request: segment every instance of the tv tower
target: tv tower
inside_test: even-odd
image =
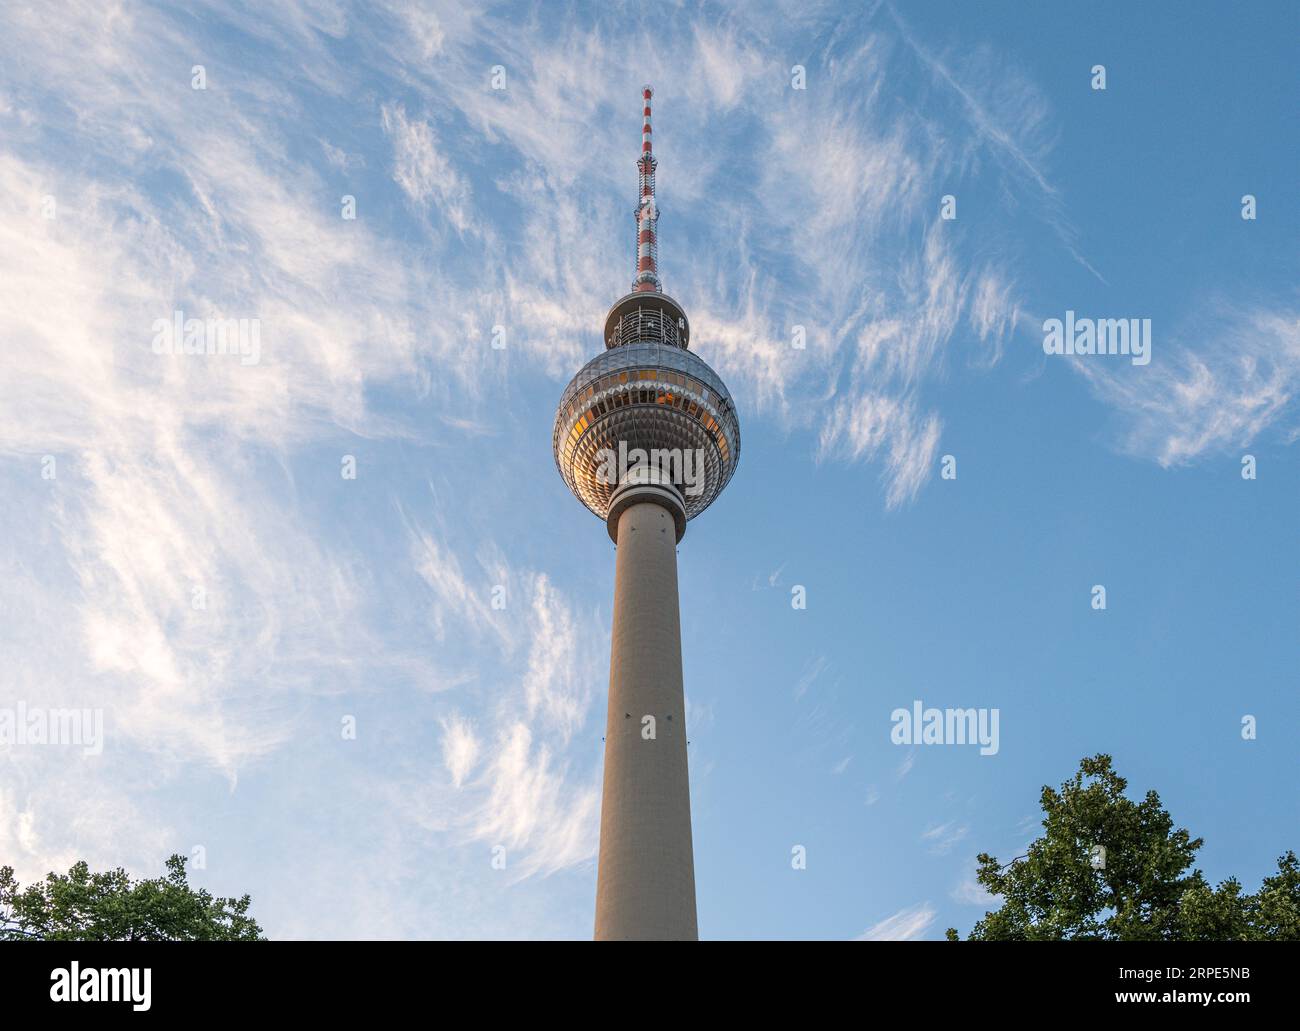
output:
[[[677,549],[688,522],[715,501],[734,473],[740,452],[739,424],[733,400],[719,376],[688,348],[691,328],[682,306],[662,291],[658,270],[657,207],[651,121],[651,87],[643,88],[643,132],[638,166],[637,259],[632,291],[612,305],[604,324],[605,352],[588,362],[563,391],[553,429],[553,451],[560,474],[577,499],[603,520],[617,550],[595,924],[596,940],[694,940],[698,938],[693,862],[677,575]]]

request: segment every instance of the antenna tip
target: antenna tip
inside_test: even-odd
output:
[[[653,91],[652,87],[648,84],[643,86],[643,97],[647,99],[651,98]]]

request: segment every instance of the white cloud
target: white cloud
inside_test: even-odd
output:
[[[594,695],[596,660],[584,636],[590,628],[579,624],[571,607],[544,574],[534,577],[530,631],[531,643],[527,669],[523,678],[523,693],[529,716],[536,716],[557,729],[564,745],[581,725]]]
[[[318,141],[325,156],[330,165],[344,173],[363,167],[365,163],[364,156],[357,154],[350,154],[322,139]]]
[[[986,44],[967,49],[952,59],[939,55],[921,43],[891,4],[886,7],[902,40],[934,81],[948,91],[971,133],[961,150],[960,165],[974,160],[976,150],[990,155],[1020,190],[1034,195],[1041,218],[1055,233],[1061,244],[1082,267],[1104,282],[1103,278],[1078,248],[1076,240],[1078,234],[1064,214],[1061,194],[1043,171],[1052,143],[1050,108],[1040,91],[1012,64]]]
[[[1203,456],[1248,447],[1268,429],[1279,428],[1289,443],[1297,433],[1293,401],[1300,392],[1300,318],[1294,311],[1263,309],[1248,311],[1229,309],[1202,315],[1196,337],[1185,331],[1184,342],[1153,332],[1152,362],[1144,367],[1085,359],[1075,359],[1074,367],[1084,374],[1100,397],[1118,410],[1124,452],[1153,459],[1166,468],[1187,464]]]
[[[694,40],[693,66],[699,73],[687,79],[686,84],[692,98],[699,105],[729,111],[745,98],[747,91],[755,88],[764,72],[773,73],[780,67],[754,47],[740,42],[735,33],[711,25],[698,23],[693,26]]]
[[[463,842],[479,842],[507,849],[507,870],[512,881],[585,863],[595,855],[599,795],[594,774],[588,770],[574,771],[575,761],[567,751],[573,737],[585,724],[603,676],[601,644],[607,649],[607,630],[592,613],[581,614],[546,575],[520,569],[499,569],[493,574],[517,586],[498,613],[470,598],[466,580],[451,550],[432,531],[409,529],[417,570],[444,606],[437,620],[445,637],[459,640],[478,634],[501,619],[509,619],[520,644],[521,663],[513,661],[513,649],[502,650],[480,677],[482,710],[473,727],[459,712],[443,720],[443,760],[455,789],[464,790],[449,821],[429,820],[430,827]],[[435,798],[426,808],[445,804]]]
[[[415,571],[431,589],[433,601],[430,617],[437,639],[445,641],[448,622],[454,623],[462,633],[467,632],[477,637],[491,633],[508,649],[513,646],[509,623],[504,610],[493,610],[491,603],[493,589],[498,586],[505,587],[506,576],[498,570],[493,576],[480,562],[480,572],[472,578],[463,571],[457,551],[431,532],[422,530],[411,530],[411,551]]]
[[[315,144],[301,161],[282,149],[280,122],[300,115],[275,62],[249,64],[234,81],[206,42],[209,90],[190,90],[188,66],[171,81],[156,74],[196,48],[188,24],[158,11],[88,4],[67,8],[57,20],[17,14],[0,44],[0,59],[24,100],[39,104],[47,117],[26,127],[0,159],[0,339],[23,344],[5,348],[0,373],[0,458],[8,486],[0,517],[24,568],[5,578],[0,649],[21,658],[0,672],[0,700],[94,705],[105,710],[106,759],[69,764],[56,748],[5,765],[5,806],[21,815],[11,855],[40,873],[76,858],[153,870],[170,847],[163,798],[148,791],[178,776],[215,771],[234,789],[240,771],[273,755],[303,733],[310,699],[343,691],[360,669],[373,676],[400,665],[417,673],[422,661],[382,647],[364,609],[374,582],[347,543],[326,542],[319,511],[293,483],[304,443],[326,444],[319,471],[343,490],[334,438],[415,437],[415,431],[375,413],[367,392],[396,383],[445,397],[474,380],[465,362],[442,361],[436,384],[421,369],[464,348],[463,335],[421,315],[426,295],[398,246],[380,240],[364,222],[343,222],[319,175]],[[155,320],[187,315],[259,319],[262,360],[254,366],[226,356],[156,355],[151,348]],[[302,26],[296,57],[326,66],[314,25]],[[40,478],[45,454],[57,461],[57,479]],[[75,137],[79,160],[67,160],[61,139]],[[46,193],[58,204],[54,219],[41,217]],[[469,315],[479,308],[472,298],[454,306]]]
[[[443,760],[455,787],[460,788],[472,770],[479,755],[481,746],[470,721],[455,713],[441,721],[443,732]]]
[[[936,918],[937,911],[927,902],[903,909],[873,925],[855,939],[859,941],[903,941],[920,940]]]
[[[1020,319],[1019,306],[1013,295],[1013,284],[995,271],[985,271],[976,281],[971,301],[970,320],[981,341],[989,347],[985,360],[990,364],[996,363],[1001,357],[1004,342],[1014,331]]]
[[[536,741],[533,729],[521,721],[502,726],[493,745],[488,769],[489,793],[475,814],[471,835],[489,844],[505,846],[512,881],[539,873],[545,875],[590,860],[595,857],[600,796],[594,780],[576,784],[569,778],[567,765],[548,744]],[[522,850],[523,858],[510,855]]]
[[[921,841],[926,842],[931,853],[937,855],[943,855],[949,853],[961,841],[966,837],[969,831],[969,827],[965,825],[959,825],[953,820],[928,829],[921,834]]]
[[[951,893],[952,899],[962,904],[980,906],[990,909],[997,904],[999,897],[991,893],[972,875],[966,875]]]
[[[872,458],[881,453],[885,454],[885,467],[882,477],[887,481],[886,502],[891,508],[913,499],[928,477],[937,451],[941,425],[936,414],[918,414],[914,402],[886,395],[866,393],[839,400],[828,409],[821,431],[819,455],[839,454],[853,459]]]
[[[265,752],[287,729],[263,718],[265,702],[327,643],[317,637],[314,617],[345,625],[354,600],[347,578],[309,539],[295,533],[296,522],[274,498],[249,488],[250,452],[267,415],[242,406],[283,374],[218,358],[156,357],[150,350],[151,320],[169,315],[171,301],[157,287],[178,248],[151,219],[133,224],[83,183],[69,184],[68,196],[83,198],[84,208],[66,210],[43,234],[21,209],[33,171],[8,158],[0,162],[0,247],[8,258],[0,282],[0,336],[26,342],[6,360],[8,374],[0,381],[0,438],[15,485],[54,536],[30,521],[10,528],[17,541],[68,576],[57,588],[72,591],[66,610],[72,621],[65,680],[80,683],[86,671],[100,676],[95,696],[116,711],[118,731],[160,750],[196,755],[229,771],[243,758]],[[229,705],[222,685],[261,669],[266,696]],[[41,456],[55,458],[57,479],[41,481]]]
[[[383,130],[392,138],[394,149],[394,179],[411,200],[421,206],[432,204],[461,234],[475,227],[470,213],[472,201],[470,188],[465,178],[456,171],[446,154],[432,126],[423,120],[409,119],[402,105],[384,105],[381,115]]]
[[[829,668],[829,663],[825,656],[819,656],[807,666],[794,690],[794,698],[796,702],[801,700],[821,674]]]

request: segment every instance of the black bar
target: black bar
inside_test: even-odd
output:
[[[397,1014],[487,989],[493,1002],[489,1019],[514,1005],[537,1012],[543,998],[554,1012],[561,992],[571,993],[579,1013],[591,1014],[592,996],[623,997],[627,1013],[643,1011],[654,982],[671,971],[680,978],[684,957],[636,958],[641,974],[629,969],[625,955],[609,963],[615,976],[600,983],[591,977],[604,963],[590,954],[579,963],[559,955],[560,943],[543,943],[547,956],[530,955],[512,963],[459,942],[453,952],[434,943],[124,943],[22,942],[7,944],[0,953],[0,984],[6,1016],[71,1014],[94,1019],[112,1010],[134,1019],[266,1015],[321,1016],[334,1021],[349,1014],[370,1018],[387,1010]],[[780,954],[709,957],[712,983],[708,994],[737,1014],[786,999],[818,1008],[842,1000],[862,1015],[886,1007],[923,1019],[938,1015],[989,1017],[991,1004],[1031,1007],[1042,1017],[1148,1012],[1206,1015],[1219,1023],[1249,1012],[1278,1012],[1294,1000],[1294,963],[1270,943],[1042,943],[1038,944],[932,943],[867,943],[853,955],[793,957],[782,944]],[[75,992],[125,996],[125,1001],[54,1001],[53,994],[69,994],[74,968],[78,976]],[[147,968],[147,1010],[142,1007]],[[135,977],[104,973],[131,970]]]

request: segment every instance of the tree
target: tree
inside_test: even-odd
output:
[[[1243,895],[1241,883],[1231,877],[1213,889],[1192,865],[1204,841],[1175,826],[1154,790],[1137,803],[1124,796],[1128,782],[1113,770],[1111,757],[1105,754],[1083,759],[1076,774],[1057,791],[1044,785],[1041,795],[1044,834],[1029,846],[1027,855],[1003,864],[987,853],[979,854],[977,880],[1003,904],[976,922],[968,940],[1300,940],[1300,865],[1292,850],[1280,857],[1278,875],[1265,879],[1257,895]],[[948,928],[947,939],[960,940],[955,929]]]
[[[0,940],[150,941],[171,940],[264,940],[260,926],[247,914],[252,900],[247,894],[240,899],[214,897],[205,889],[195,890],[188,885],[184,857],[173,854],[167,861],[166,877],[133,882],[123,868],[93,874],[85,861],[76,862],[66,875],[49,873],[44,881],[22,889],[15,880],[13,867],[0,867]]]

